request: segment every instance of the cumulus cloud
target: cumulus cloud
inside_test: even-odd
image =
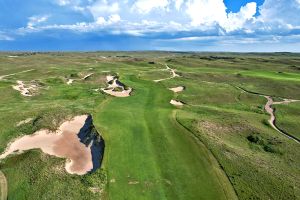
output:
[[[170,2],[167,0],[138,0],[133,4],[132,9],[134,11],[136,11],[141,14],[147,14],[153,10],[156,9],[166,9],[168,6]]]
[[[217,23],[224,23],[227,17],[226,14],[226,9],[225,5],[222,0],[189,0],[187,3],[187,8],[186,13],[190,16],[192,25],[197,26],[203,25],[207,25],[209,26],[214,25]]]
[[[256,14],[257,10],[257,6],[255,2],[251,2],[253,3],[249,3],[243,7],[242,6],[240,10],[238,13],[234,13],[230,12],[227,17],[227,18],[223,24],[220,25],[225,28],[228,32],[243,28],[245,23],[249,20],[254,19],[253,15],[254,16]]]
[[[283,33],[282,29],[288,32],[294,31],[298,28],[298,34],[300,29],[300,7],[299,0],[287,0],[284,2],[281,0],[265,0],[265,3],[258,9],[255,2],[248,3],[240,8],[238,12],[228,12],[225,3],[221,0],[127,0],[123,1],[113,0],[55,0],[56,4],[62,9],[68,9],[68,13],[77,8],[81,13],[76,12],[71,20],[65,20],[63,24],[61,19],[55,19],[55,14],[51,15],[51,24],[47,15],[38,15],[30,17],[26,27],[20,28],[20,32],[34,32],[55,29],[64,29],[83,32],[110,31],[113,33],[126,33],[138,36],[149,35],[170,34],[174,35],[182,33],[192,38],[200,36],[213,36],[248,35],[267,34],[271,35]],[[257,11],[259,11],[260,16],[256,16]]]
[[[117,14],[120,9],[119,4],[118,2],[114,2],[110,3],[106,0],[97,0],[96,2],[89,6],[87,6],[87,8],[92,14],[95,20],[96,19],[104,15],[105,14]]]
[[[184,0],[174,0],[175,4],[175,6],[176,10],[180,10],[180,9],[184,2]],[[299,1],[300,1],[300,0],[299,0]]]
[[[265,0],[264,4],[259,8],[259,11],[261,15],[258,17],[258,20],[265,24],[270,28],[274,27],[276,29],[281,27],[278,26],[282,26],[290,28],[300,26],[300,0],[284,0],[286,1],[278,0]]]
[[[226,12],[226,7],[223,0],[191,0],[187,2],[187,9],[186,11],[192,20],[191,23],[193,26],[212,26],[219,25],[223,28],[228,32],[243,28],[244,23],[248,20],[252,19],[256,12],[256,2],[249,3],[240,9],[239,13],[234,13],[230,12],[228,15]]]

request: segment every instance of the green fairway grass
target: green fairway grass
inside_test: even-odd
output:
[[[135,93],[131,98],[123,99],[110,98],[107,102],[97,108],[99,112],[96,116],[96,123],[102,124],[102,128],[107,145],[105,150],[109,153],[105,159],[104,167],[108,170],[109,188],[108,196],[112,199],[138,199],[142,198],[147,199],[234,199],[235,195],[233,190],[225,175],[221,173],[216,162],[202,144],[200,146],[175,120],[172,112],[175,108],[168,103],[172,97],[172,93],[167,91],[161,84],[143,81],[130,76],[127,83],[135,88]],[[136,182],[136,184],[131,184],[131,182]],[[135,121],[134,125],[131,121]]]

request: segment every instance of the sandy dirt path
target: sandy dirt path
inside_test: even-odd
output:
[[[34,70],[36,69],[28,69],[30,70],[25,70],[20,72],[9,74],[0,76],[0,80],[2,80],[7,77],[10,76],[17,75],[17,74],[29,72]]]
[[[1,191],[0,196],[0,200],[7,200],[7,187],[8,189],[7,184],[7,180],[5,176],[1,170],[0,172],[0,193]]]
[[[166,70],[170,71],[171,75],[171,77],[166,78],[162,79],[154,80],[154,82],[161,82],[162,81],[171,79],[176,77],[180,77],[180,75],[176,74],[176,73],[175,69],[170,68],[167,64],[165,64],[166,68]]]
[[[292,135],[288,133],[285,132],[279,128],[278,127],[276,124],[276,120],[275,111],[273,107],[272,107],[273,105],[286,104],[296,102],[300,102],[300,100],[298,100],[282,98],[284,100],[282,101],[274,102],[272,96],[270,96],[254,92],[252,92],[237,86],[234,86],[234,87],[247,93],[256,95],[264,97],[267,99],[267,103],[265,104],[264,108],[269,115],[270,115],[270,119],[268,121],[272,128],[278,132],[282,134],[288,138],[293,140],[299,144],[300,144],[300,140]]]
[[[272,128],[289,138],[300,144],[300,140],[294,137],[289,134],[284,132],[277,127],[275,121],[276,123],[275,109],[274,111],[273,105],[286,104],[294,102],[299,102],[299,100],[284,99],[284,101],[276,102],[273,101],[272,97],[268,96],[263,96],[268,100],[264,107],[267,112],[270,116],[269,123],[272,127]]]

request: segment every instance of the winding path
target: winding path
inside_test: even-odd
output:
[[[252,92],[240,87],[236,86],[235,87],[243,91],[244,92],[260,96],[264,97],[267,99],[267,103],[265,104],[264,108],[269,115],[270,115],[270,119],[268,121],[272,128],[278,132],[300,144],[300,139],[299,139],[288,133],[280,129],[276,124],[276,120],[275,111],[273,107],[272,107],[273,105],[286,104],[296,102],[300,102],[300,100],[296,100],[283,98],[283,101],[274,102],[272,96],[270,96],[255,92]]]
[[[180,75],[176,74],[175,69],[170,68],[167,64],[165,64],[166,68],[166,70],[169,70],[171,74],[171,77],[166,78],[162,79],[154,80],[154,82],[159,82],[170,79],[177,77],[180,77]]]
[[[277,126],[275,122],[276,122],[275,112],[273,107],[271,106],[274,105],[285,104],[299,101],[300,100],[296,100],[284,99],[284,101],[276,102],[274,102],[271,96],[263,96],[268,100],[267,103],[265,105],[265,110],[270,114],[271,118],[268,120],[270,125],[272,126],[272,128],[289,138],[300,144],[300,140],[297,138],[283,131],[278,127]]]
[[[26,70],[15,73],[4,75],[0,76],[0,80],[2,80],[6,77],[18,74],[23,73],[29,72],[35,70],[33,69],[28,69],[30,70]]]
[[[0,171],[0,192],[1,190],[0,196],[0,200],[7,200],[7,181],[5,176],[1,170]]]

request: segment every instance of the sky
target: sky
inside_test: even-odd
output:
[[[246,52],[300,52],[300,0],[161,0],[29,0],[0,0],[0,50],[5,51],[95,51],[99,50],[118,51],[145,50],[181,51],[223,51]]]

